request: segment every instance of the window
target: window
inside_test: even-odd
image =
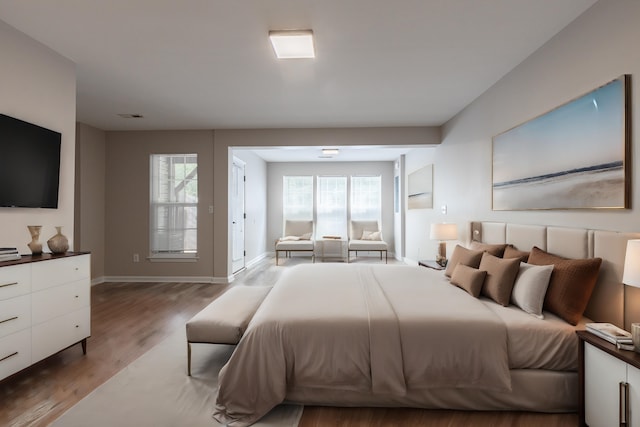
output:
[[[284,220],[313,220],[313,176],[284,176],[283,197],[283,212]]]
[[[381,217],[381,176],[351,176],[351,220],[373,220],[380,221]]]
[[[151,158],[150,245],[151,257],[156,259],[195,258],[197,251],[197,215],[198,203],[197,154],[153,154]]]
[[[321,237],[325,235],[337,235],[343,237],[347,237],[347,177],[343,176],[318,176],[316,236]]]

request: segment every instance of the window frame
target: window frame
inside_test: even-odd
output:
[[[147,259],[152,262],[195,262],[198,258],[198,220],[199,202],[198,167],[198,153],[151,153],[150,158],[150,175],[149,230],[149,255]],[[158,196],[159,188],[162,184],[167,185],[173,182],[185,186],[191,183],[196,183],[196,201],[160,201]],[[185,248],[184,244],[181,250],[158,249],[158,232],[162,229],[166,229],[169,234],[173,230],[181,230],[183,242],[187,239],[187,232],[195,230],[195,248]],[[162,157],[171,158],[184,158],[182,165],[195,164],[195,168],[190,174],[186,175],[186,167],[184,177],[178,178],[174,175],[168,174],[160,182],[160,171],[156,170],[156,160]],[[186,224],[180,228],[173,228],[169,226],[162,228],[157,224],[157,211],[162,208],[182,208],[185,222],[190,220],[195,222],[195,227],[190,227]],[[188,208],[195,208],[195,217],[186,218]],[[190,157],[192,161],[186,161]],[[171,192],[166,193],[171,196]],[[168,223],[173,222],[169,219]]]

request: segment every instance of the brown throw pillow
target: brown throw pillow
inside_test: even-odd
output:
[[[503,258],[507,259],[514,258],[519,258],[521,262],[523,262],[527,263],[528,261],[529,255],[530,253],[526,251],[521,251],[517,249],[512,245],[507,245],[504,252],[503,257]]]
[[[475,298],[478,298],[481,292],[487,271],[482,271],[462,264],[458,264],[453,271],[450,282],[466,291]]]
[[[579,322],[588,303],[598,278],[599,269],[602,262],[601,258],[581,259],[569,259],[548,253],[536,247],[533,247],[529,258],[529,264],[540,265],[554,265],[554,267],[544,301],[544,309],[550,311],[574,326]]]
[[[457,244],[448,262],[446,267],[445,274],[447,277],[451,277],[453,271],[458,264],[461,264],[476,268],[479,266],[482,256],[483,252],[467,249]]]
[[[474,250],[478,250],[489,253],[497,257],[503,257],[504,252],[507,245],[505,244],[486,244],[474,241],[471,241],[470,249]]]
[[[487,275],[482,290],[482,294],[485,295],[503,306],[508,306],[511,298],[511,294],[520,265],[520,259],[505,259],[499,258],[488,253],[484,253],[481,260],[479,268],[481,270],[487,271]]]

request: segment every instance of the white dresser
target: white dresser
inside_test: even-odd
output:
[[[86,340],[90,335],[90,255],[86,253],[67,253],[62,255],[23,256],[21,260],[0,263],[0,379],[7,377],[45,358],[80,342],[83,350],[86,354]]]

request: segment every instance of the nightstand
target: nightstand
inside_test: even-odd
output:
[[[579,342],[579,409],[580,425],[593,427],[618,425],[635,426],[640,424],[640,354],[633,351],[620,350],[614,345],[586,331],[577,331]],[[633,413],[633,419],[629,418]]]
[[[432,260],[421,260],[417,263],[421,266],[429,268],[436,270],[444,270],[445,268],[438,264],[436,261]]]

